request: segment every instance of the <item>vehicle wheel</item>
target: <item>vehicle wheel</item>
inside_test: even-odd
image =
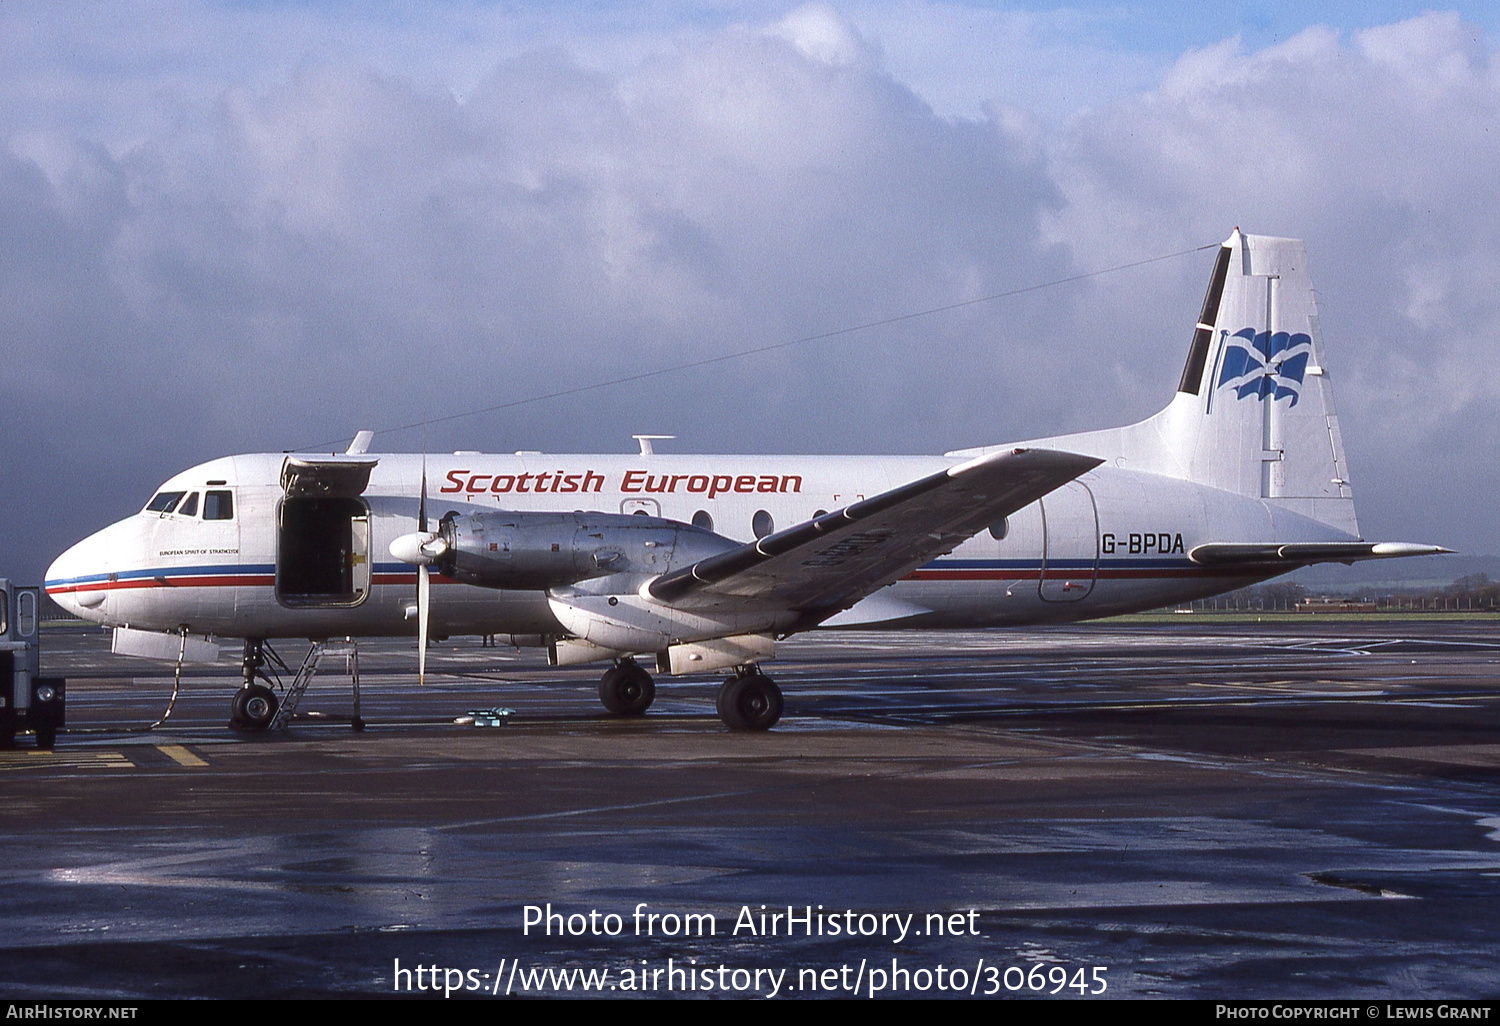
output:
[[[721,718],[731,731],[764,731],[775,725],[782,715],[784,704],[781,692],[772,679],[758,672],[732,678],[721,688],[717,704]]]
[[[53,726],[39,727],[35,730],[36,741],[36,745],[39,750],[52,750],[55,744],[56,734],[56,728]]]
[[[268,728],[275,716],[279,703],[275,693],[268,687],[258,684],[252,684],[237,691],[233,699],[231,709],[232,713],[231,725],[245,729],[264,730]]]
[[[654,701],[655,690],[654,681],[650,673],[631,660],[627,660],[605,672],[600,682],[600,698],[606,709],[613,714],[624,716],[639,716],[644,714]]]

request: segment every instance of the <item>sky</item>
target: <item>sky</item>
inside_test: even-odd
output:
[[[359,429],[376,429],[375,450],[634,451],[633,433],[673,434],[672,452],[927,453],[1136,421],[1165,404],[1176,384],[1211,265],[1212,250],[1233,229],[1307,239],[1353,486],[1367,538],[1439,543],[1476,555],[1500,553],[1500,361],[1499,16],[1478,3],[1440,11],[1402,3],[1095,4],[895,3],[325,3],[114,0],[0,4],[0,411],[9,435],[0,518],[0,575],[33,582],[66,545],[138,509],[169,474],[226,453],[341,446]],[[1079,280],[749,357],[537,403],[537,396],[1064,280]]]

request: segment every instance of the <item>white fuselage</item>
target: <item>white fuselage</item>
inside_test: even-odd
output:
[[[62,606],[96,623],[150,630],[179,630],[235,638],[414,635],[415,570],[389,555],[390,541],[414,529],[425,464],[430,518],[489,510],[637,512],[704,526],[733,540],[748,541],[770,526],[778,530],[961,462],[960,458],[678,455],[382,455],[355,504],[367,515],[329,572],[343,582],[320,597],[290,583],[281,454],[226,457],[190,469],[165,482],[160,491],[204,494],[212,488],[231,493],[233,516],[211,520],[195,514],[141,512],[69,548],[48,570],[45,590]],[[1240,587],[1267,574],[1198,566],[1187,557],[1195,545],[1223,540],[1280,542],[1343,539],[1349,535],[1273,503],[1184,480],[1105,464],[1048,495],[857,606],[841,623],[869,627],[976,627],[1072,621],[1162,606]],[[564,634],[542,592],[474,587],[435,577],[431,612],[433,634],[497,634],[540,639]],[[662,572],[671,569],[671,552],[662,552]]]

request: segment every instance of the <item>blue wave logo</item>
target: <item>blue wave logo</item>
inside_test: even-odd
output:
[[[1240,400],[1252,396],[1263,399],[1270,395],[1273,401],[1290,396],[1292,406],[1296,405],[1311,354],[1311,337],[1305,333],[1269,332],[1246,328],[1229,337],[1243,342],[1229,341],[1226,346],[1216,387],[1230,386]]]

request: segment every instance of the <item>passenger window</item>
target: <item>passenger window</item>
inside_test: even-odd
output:
[[[1008,533],[1008,518],[1003,518],[989,526],[988,532],[992,538],[998,541],[1004,540]]]
[[[146,508],[147,512],[167,513],[172,511],[184,494],[182,491],[170,492],[164,491],[157,494],[150,502]]]
[[[694,513],[691,522],[693,526],[709,531],[713,530],[714,522],[711,514],[704,510],[700,510]]]
[[[228,491],[211,490],[205,493],[203,519],[208,520],[232,520],[234,515],[232,493]]]
[[[774,522],[771,514],[764,510],[757,510],[752,519],[752,531],[757,539],[765,537],[774,532]]]
[[[193,517],[197,516],[199,493],[192,492],[177,511],[180,516]]]

